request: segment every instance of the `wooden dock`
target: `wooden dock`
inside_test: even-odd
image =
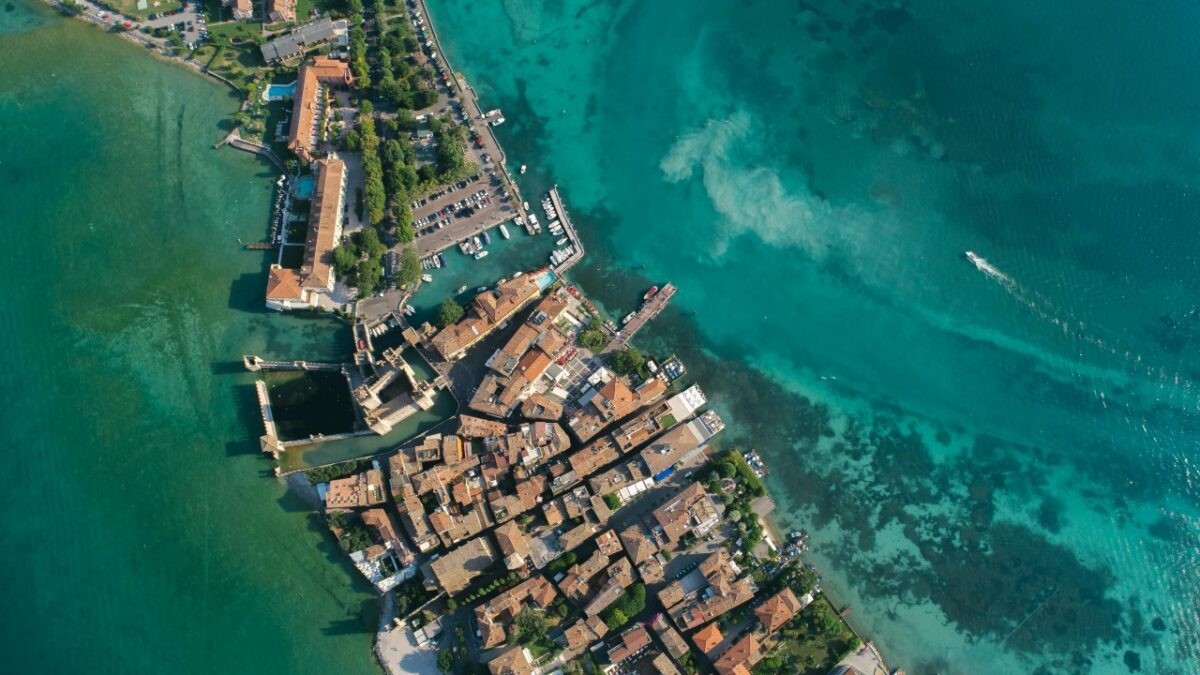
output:
[[[608,353],[615,350],[625,348],[636,333],[665,309],[677,288],[668,282],[651,298],[643,303],[635,313],[633,318],[619,329],[602,353]]]
[[[571,244],[575,247],[575,252],[568,258],[557,265],[553,270],[559,274],[564,273],[581,261],[585,254],[585,249],[563,205],[557,184],[549,192],[549,198],[567,237],[571,240]]]

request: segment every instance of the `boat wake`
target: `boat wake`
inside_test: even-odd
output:
[[[1097,327],[1079,319],[1074,313],[1058,306],[1048,298],[1024,287],[1014,279],[980,256],[971,251],[966,251],[965,256],[978,270],[996,282],[1032,315],[1053,325],[1060,330],[1066,339],[1080,345],[1087,345],[1100,352],[1107,354],[1125,364],[1124,373],[1128,376],[1139,376],[1148,379],[1162,393],[1162,389],[1174,390],[1168,396],[1173,397],[1183,395],[1190,405],[1200,405],[1200,401],[1196,401],[1196,395],[1200,388],[1186,375],[1147,362],[1144,357],[1115,337],[1107,339],[1097,334]],[[1077,361],[1077,368],[1073,369],[1076,376],[1096,375],[1096,371],[1082,366],[1082,361]]]

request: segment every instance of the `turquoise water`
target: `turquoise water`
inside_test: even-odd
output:
[[[915,673],[1179,673],[1200,671],[1197,565],[1200,548],[1196,479],[1200,326],[1196,139],[1200,97],[1196,8],[1180,1],[1150,5],[1012,2],[746,2],[644,3],[610,0],[436,0],[431,10],[449,57],[479,90],[484,108],[502,107],[508,122],[498,130],[513,165],[528,164],[522,187],[532,195],[559,183],[590,254],[571,275],[618,317],[634,307],[647,286],[671,279],[681,291],[643,343],[680,354],[732,424],[722,440],[755,446],[768,458],[784,524],[809,528],[830,596],[852,607],[851,621],[875,638],[889,659]],[[963,258],[969,249],[991,262],[980,270]]]
[[[0,503],[0,642],[7,673],[377,673],[370,650],[377,610],[374,595],[304,504],[271,477],[273,463],[256,448],[260,428],[251,376],[240,367],[241,356],[338,358],[338,325],[328,320],[278,316],[261,305],[267,255],[243,251],[237,242],[261,240],[267,229],[275,171],[246,154],[212,148],[236,102],[222,86],[147,57],[144,50],[37,5],[14,3],[12,12],[0,7],[0,255],[3,286],[0,405],[5,481]]]
[[[302,199],[310,199],[315,189],[315,178],[310,175],[306,175],[297,179],[294,193],[297,198]]]
[[[296,81],[286,84],[268,84],[263,93],[264,100],[269,101],[281,100],[285,98],[293,98],[297,83]]]

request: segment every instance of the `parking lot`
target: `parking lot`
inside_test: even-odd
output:
[[[196,3],[186,3],[179,9],[152,15],[142,24],[152,29],[166,28],[177,31],[188,46],[193,46],[207,39],[208,34],[202,7]]]
[[[413,208],[417,250],[420,256],[424,257],[450,247],[483,231],[512,219],[516,214],[514,206],[499,180],[493,173],[485,172],[477,179],[464,181],[441,188],[416,202]]]

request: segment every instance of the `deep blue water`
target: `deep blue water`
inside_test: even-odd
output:
[[[522,185],[532,194],[558,183],[589,244],[589,260],[574,276],[619,316],[635,304],[645,287],[669,279],[682,288],[672,309],[655,325],[647,346],[680,353],[733,424],[723,440],[756,446],[771,461],[782,521],[811,529],[829,594],[853,607],[852,622],[875,638],[889,659],[913,672],[1194,672],[1199,668],[1196,572],[1200,546],[1197,491],[1198,265],[1197,121],[1200,117],[1200,10],[1190,3],[882,2],[696,2],[436,0],[432,9],[452,61],[509,121],[499,129],[512,165],[530,165]],[[963,257],[970,249],[991,265],[979,270]]]

